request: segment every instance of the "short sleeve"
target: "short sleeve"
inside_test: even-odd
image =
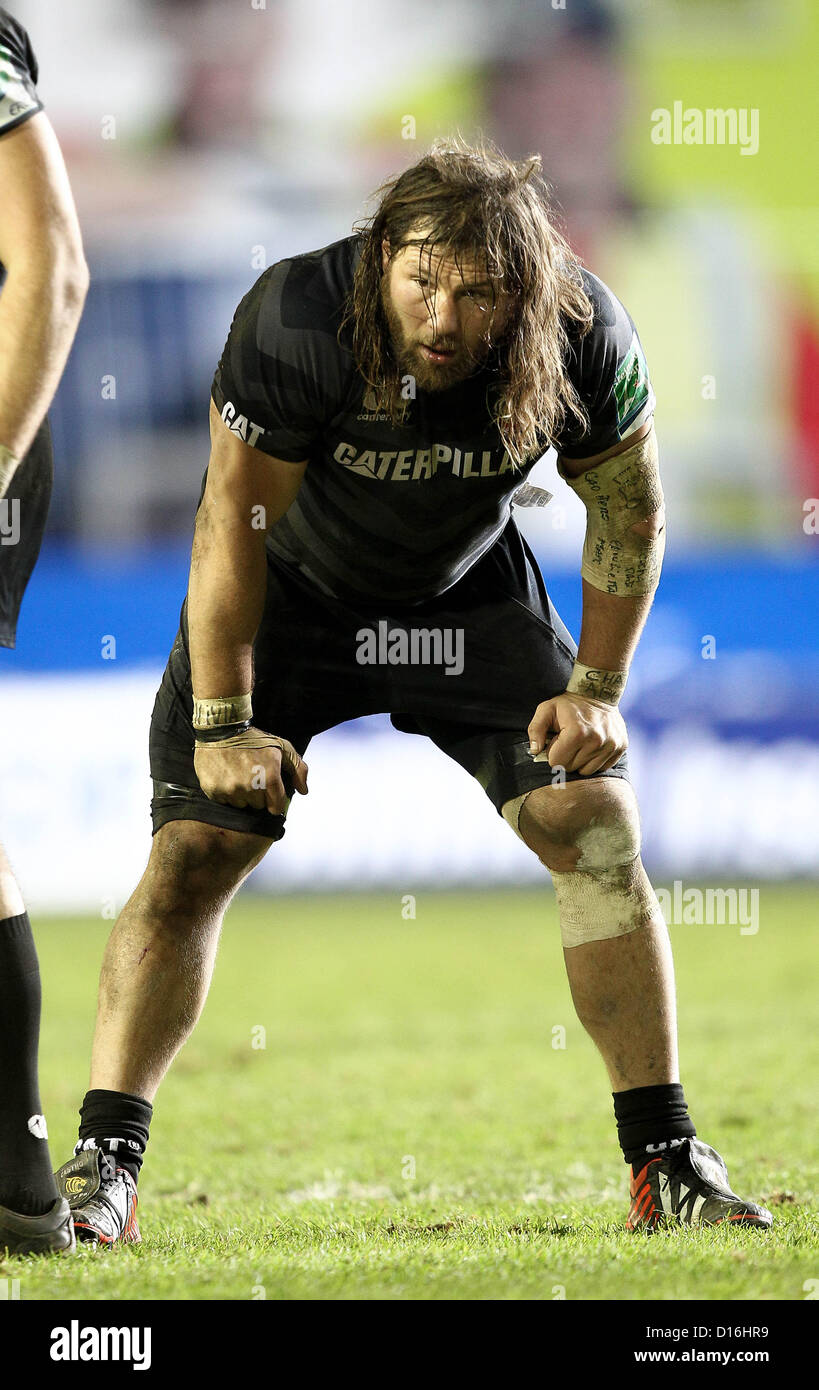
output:
[[[265,271],[237,308],[213,382],[212,398],[223,420],[249,444],[270,455],[290,462],[307,459],[318,443],[331,406],[326,389],[336,374],[327,360],[330,340],[322,325],[303,321],[293,326],[281,309],[292,262],[282,261]]]
[[[583,432],[571,418],[568,426],[554,442],[558,452],[566,457],[580,459],[604,452],[635,431],[653,413],[656,402],[643,349],[633,321],[621,302],[596,276],[584,270],[584,286],[592,302],[594,315],[592,328],[573,346],[569,373],[589,418],[589,429]]]
[[[0,135],[5,134],[41,110],[42,106],[36,88],[38,66],[26,32],[20,24],[0,8]]]

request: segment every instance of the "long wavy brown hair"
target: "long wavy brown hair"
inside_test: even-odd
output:
[[[591,325],[593,309],[581,281],[580,262],[556,226],[548,188],[542,177],[540,156],[513,162],[488,140],[472,145],[459,136],[435,142],[422,159],[375,191],[379,201],[375,213],[354,226],[363,243],[342,325],[353,323],[353,352],[358,368],[375,395],[378,407],[398,426],[405,421],[407,404],[402,394],[402,380],[382,302],[382,241],[387,238],[391,258],[404,246],[415,243],[460,267],[466,259],[477,261],[513,300],[512,315],[494,350],[499,380],[489,405],[510,458],[518,466],[541,452],[571,416],[582,429],[588,425],[586,414],[567,373],[568,325],[573,336],[582,336]]]

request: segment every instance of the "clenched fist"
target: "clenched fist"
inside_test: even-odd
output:
[[[547,747],[547,760],[552,767],[563,767],[566,772],[576,772],[586,776],[611,769],[628,747],[628,737],[624,721],[616,706],[584,696],[565,693],[539,704],[528,729],[531,750],[534,756]]]
[[[294,789],[305,796],[308,792],[307,781],[308,767],[294,747],[287,739],[269,734],[252,726],[244,732],[219,741],[197,742],[194,755],[194,768],[202,790],[209,798],[221,804],[267,811],[272,814],[284,815]]]

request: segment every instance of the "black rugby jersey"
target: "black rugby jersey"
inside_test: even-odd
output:
[[[38,65],[25,29],[4,8],[0,6],[0,136],[10,131],[42,109],[42,104],[37,93]],[[0,264],[0,287],[5,279],[5,271]]]
[[[310,460],[296,500],[268,532],[267,545],[276,559],[325,591],[347,602],[414,604],[446,592],[495,543],[509,522],[513,496],[537,461],[536,457],[517,470],[503,447],[489,404],[499,377],[490,360],[469,379],[443,392],[417,391],[404,424],[397,428],[373,408],[372,394],[354,364],[349,323],[337,337],[361,244],[353,235],[320,250],[283,260],[266,270],[238,306],[213,383],[212,398],[224,422],[248,444],[285,461]],[[594,307],[594,326],[583,338],[570,337],[569,374],[589,415],[590,429],[584,435],[574,421],[553,440],[544,438],[539,457],[551,446],[568,457],[587,457],[613,446],[653,410],[654,400],[643,353],[633,322],[621,303],[597,277],[583,270],[583,281]]]
[[[25,29],[4,8],[0,6],[0,134],[4,134],[43,108],[37,93],[38,65]]]

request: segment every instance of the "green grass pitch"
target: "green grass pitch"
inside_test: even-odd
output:
[[[723,1153],[736,1190],[771,1204],[777,1223],[770,1234],[725,1228],[630,1235],[623,1229],[627,1203],[626,1170],[617,1148],[609,1088],[601,1060],[572,1013],[551,892],[417,893],[415,920],[403,917],[401,895],[264,898],[243,893],[228,914],[210,997],[200,1024],[160,1090],[141,1188],[142,1246],[111,1251],[83,1250],[74,1258],[0,1260],[0,1278],[18,1279],[21,1299],[687,1300],[802,1300],[819,1288],[815,1103],[817,1052],[815,961],[819,909],[815,887],[762,885],[756,936],[727,925],[675,926],[683,1079],[699,1134]],[[55,1165],[69,1156],[76,1136],[76,1110],[86,1087],[99,961],[110,923],[86,919],[34,920],[45,986],[40,1075]]]

